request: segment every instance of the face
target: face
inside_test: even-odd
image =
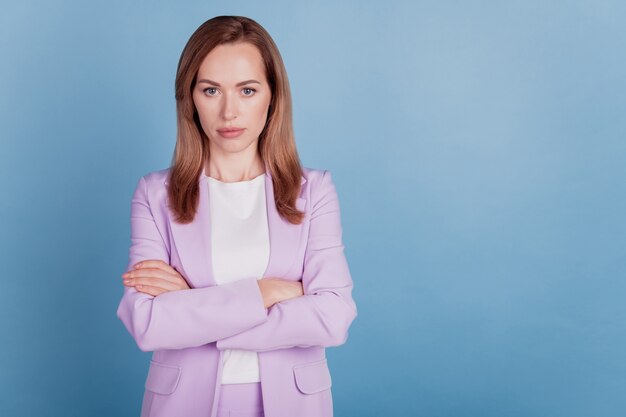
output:
[[[211,153],[235,153],[249,150],[252,146],[256,151],[259,136],[266,123],[271,96],[270,86],[267,81],[262,57],[258,49],[250,43],[219,44],[204,58],[198,71],[193,92],[193,99],[201,125],[208,138]],[[238,132],[228,133],[224,129],[242,129]]]

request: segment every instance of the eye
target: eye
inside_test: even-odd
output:
[[[242,91],[244,91],[244,95],[247,96],[252,96],[256,90],[252,88],[243,88]],[[249,94],[245,93],[247,92],[251,92]]]
[[[209,87],[205,89],[204,88],[203,92],[208,95],[211,96],[215,95],[214,91],[218,90],[214,87]]]

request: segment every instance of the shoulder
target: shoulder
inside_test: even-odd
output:
[[[329,181],[331,178],[331,174],[329,170],[325,169],[319,169],[307,167],[302,167],[302,176],[306,179],[306,183],[309,183],[314,186],[323,182]]]
[[[134,195],[137,198],[151,202],[157,199],[164,199],[167,193],[166,184],[170,168],[163,169],[149,172],[143,175],[138,179]]]
[[[302,167],[303,176],[306,180],[304,187],[308,188],[308,194],[314,203],[329,197],[336,198],[336,190],[332,176],[330,171],[326,169],[316,169],[308,167]]]
[[[328,170],[324,169],[319,169],[308,167],[302,167],[302,175],[304,179],[304,185],[308,188],[312,189],[316,189],[320,187],[325,182],[330,178],[330,174]]]
[[[159,170],[150,172],[142,176],[146,183],[150,188],[155,187],[162,186],[166,184],[169,173],[172,168],[167,168]]]

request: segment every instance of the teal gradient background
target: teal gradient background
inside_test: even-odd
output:
[[[296,138],[303,166],[331,170],[340,197],[345,248],[355,285],[354,295],[359,311],[345,346],[327,349],[336,416],[621,417],[626,411],[626,49],[626,6],[620,1],[346,1],[338,2],[244,1],[220,2],[198,1],[3,1],[0,17],[0,175],[2,232],[0,238],[2,285],[0,292],[0,416],[138,416],[150,354],[141,352],[114,313],[122,293],[121,277],[128,257],[130,198],[139,176],[168,166],[175,143],[174,75],[181,50],[191,34],[204,20],[222,14],[245,15],[257,20],[272,34],[285,60],[293,95]]]

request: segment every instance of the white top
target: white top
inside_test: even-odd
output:
[[[209,190],[211,229],[212,265],[213,273],[218,285],[252,277],[262,278],[269,260],[269,237],[265,190],[265,172],[251,180],[226,183],[206,175]],[[260,382],[258,355],[256,351],[233,349],[226,349],[223,353],[223,368],[221,383],[226,384]]]

